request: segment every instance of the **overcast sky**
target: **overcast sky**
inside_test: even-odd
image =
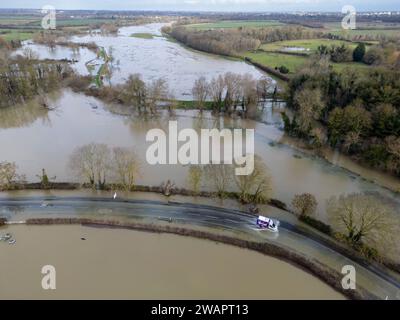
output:
[[[329,11],[341,11],[342,6],[347,5],[353,5],[357,11],[392,10],[400,10],[400,0],[382,0],[376,1],[366,0],[1,0],[0,4],[0,8],[40,8],[45,5],[52,5],[58,9],[86,9],[109,10],[183,10],[236,11]]]

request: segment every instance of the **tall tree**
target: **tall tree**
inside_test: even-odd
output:
[[[354,48],[353,55],[353,60],[357,62],[359,62],[363,61],[364,56],[366,51],[366,48],[364,43],[359,43],[355,49]]]

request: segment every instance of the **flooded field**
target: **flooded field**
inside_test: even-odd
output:
[[[400,221],[400,196],[391,190],[400,190],[399,179],[360,166],[349,159],[334,152],[326,151],[327,161],[301,151],[296,142],[284,135],[280,113],[285,107],[283,103],[274,106],[270,103],[266,103],[260,115],[259,121],[216,117],[207,112],[200,116],[198,112],[178,110],[173,114],[163,111],[156,117],[137,117],[124,107],[106,104],[97,99],[65,89],[49,96],[49,110],[33,102],[20,106],[0,109],[0,135],[1,161],[15,162],[18,166],[18,172],[25,175],[27,181],[36,183],[43,167],[58,182],[71,182],[78,181],[68,167],[70,156],[76,148],[93,142],[106,144],[110,147],[122,147],[133,148],[139,156],[141,164],[137,184],[158,185],[168,180],[173,181],[176,186],[190,188],[188,176],[189,167],[180,165],[148,165],[144,155],[149,145],[144,139],[149,129],[156,128],[167,130],[169,120],[177,120],[179,129],[192,128],[199,130],[203,128],[246,128],[255,129],[255,152],[268,167],[272,182],[273,196],[289,205],[294,195],[307,192],[315,195],[318,202],[317,218],[327,222],[325,204],[330,197],[346,193],[373,193],[392,206],[396,221]],[[113,61],[110,67],[109,82],[115,84],[124,82],[131,73],[140,73],[147,82],[160,77],[165,79],[177,98],[190,100],[193,83],[200,75],[209,78],[229,71],[242,74],[249,73],[258,78],[266,75],[250,65],[240,61],[230,60],[190,50],[163,37],[160,31],[162,24],[121,28],[117,36],[96,34],[72,38],[76,42],[94,42],[112,53]],[[72,67],[82,74],[91,73],[102,65],[93,51],[83,48],[76,50],[64,47],[50,48],[30,43],[25,43],[42,59],[65,59],[76,60]],[[109,231],[84,230],[103,245],[95,250],[121,245],[121,251],[125,252],[126,242],[138,240],[136,234],[117,233],[124,238],[124,242],[113,242],[103,235]],[[286,296],[286,292],[268,291],[261,285],[252,282],[249,286],[261,291],[238,292],[241,298]],[[235,292],[228,280],[223,280],[230,284],[219,283],[222,291],[213,291],[219,298],[230,298],[229,293]],[[36,228],[15,229],[23,239],[25,232],[36,240],[41,238]],[[67,230],[77,237],[70,240],[80,251],[83,243],[77,235],[82,231],[78,228],[72,228]],[[19,250],[25,250],[33,256],[34,248],[16,246],[15,260],[9,267],[16,265],[22,254]],[[193,291],[193,298],[208,298],[203,295],[202,280],[194,283],[200,291]],[[125,269],[133,263],[126,254],[114,258],[119,260]],[[258,263],[266,269],[265,263],[285,264],[262,257],[265,261],[252,260],[258,269]],[[168,296],[166,292],[159,292],[160,298],[177,297],[184,291],[177,290]],[[154,35],[152,39],[132,37],[132,33],[146,33]],[[120,284],[122,297],[126,297],[130,289]],[[311,294],[323,289],[311,288],[304,298],[315,297]],[[309,285],[298,283],[302,293],[307,292]],[[395,258],[399,257],[400,237],[397,242]],[[52,229],[46,229],[47,238],[54,237]],[[45,243],[53,255],[56,250],[51,244]],[[72,293],[72,287],[60,295],[64,297]],[[196,246],[196,240],[186,240],[189,246]],[[151,248],[155,247],[160,238],[155,236]],[[92,259],[100,259],[100,251],[96,251]],[[245,289],[248,274],[240,283]],[[147,298],[155,292],[141,291]],[[94,69],[88,68],[87,61],[93,61]],[[297,240],[289,239],[287,243],[302,244]],[[294,299],[301,293],[291,290]],[[210,190],[210,186],[204,183],[201,188]],[[109,250],[110,254],[117,254],[119,250]],[[0,254],[12,254],[7,251],[0,250]],[[71,256],[73,262],[81,256]],[[68,246],[60,241],[59,246]],[[232,182],[230,189],[236,189]],[[300,271],[292,274],[304,274]],[[298,281],[306,279],[300,276]],[[99,294],[108,294],[99,290]],[[117,266],[110,266],[113,271]],[[88,266],[95,262],[90,260]],[[28,290],[27,294],[35,293]]]
[[[263,160],[269,169],[273,185],[273,196],[289,204],[295,194],[309,192],[315,195],[319,203],[319,217],[325,220],[324,209],[325,201],[334,195],[355,192],[371,192],[380,195],[398,209],[399,198],[396,194],[381,186],[379,182],[394,187],[398,180],[358,166],[356,170],[361,170],[361,177],[326,161],[302,153],[290,145],[290,141],[286,141],[284,134],[279,128],[279,112],[283,109],[267,106],[264,112],[264,119],[268,124],[264,124],[257,121],[214,117],[207,112],[200,118],[197,111],[185,111],[179,110],[171,118],[167,112],[162,112],[158,117],[146,119],[134,116],[117,114],[114,106],[109,106],[94,98],[64,90],[52,98],[51,105],[55,110],[47,111],[34,104],[18,108],[0,110],[0,146],[2,146],[2,161],[16,161],[21,173],[25,174],[28,181],[37,181],[37,176],[44,167],[50,177],[56,176],[56,181],[77,181],[68,168],[69,157],[75,148],[93,142],[104,143],[112,147],[116,146],[134,148],[139,156],[141,162],[140,175],[136,183],[150,185],[159,185],[169,179],[179,186],[189,188],[188,179],[188,166],[176,165],[150,165],[146,162],[145,153],[150,143],[146,143],[145,137],[148,130],[154,128],[163,128],[167,133],[169,120],[177,120],[179,129],[188,128],[255,128],[255,151]],[[364,174],[372,181],[375,177],[379,183],[373,183],[363,178]],[[335,162],[341,165],[344,161],[339,159]]]
[[[0,242],[0,260],[8,262],[0,264],[0,299],[20,298],[55,299],[73,298],[78,299],[89,298],[100,299],[104,298],[121,299],[299,299],[343,299],[343,296],[309,274],[285,262],[250,251],[208,241],[170,235],[146,233],[127,230],[98,229],[76,226],[15,226],[5,229],[1,227],[0,232],[11,232],[18,242],[12,246]],[[43,290],[41,286],[41,270],[44,265],[53,265],[56,269],[56,290]]]
[[[104,35],[96,33],[85,36],[74,37],[70,40],[79,43],[85,43],[94,42],[100,47],[104,48],[113,58],[113,62],[107,67],[110,71],[109,82],[113,84],[122,83],[126,81],[130,74],[140,73],[145,81],[161,78],[165,80],[176,98],[184,100],[190,100],[192,96],[191,92],[194,81],[202,75],[208,80],[214,77],[227,72],[242,74],[248,73],[258,78],[266,75],[251,65],[241,61],[237,61],[190,50],[162,36],[161,29],[165,24],[156,23],[140,26],[122,27],[117,35]],[[72,66],[79,74],[88,74],[89,72],[85,63],[96,58],[95,53],[85,48],[81,48],[77,51],[64,47],[57,47],[53,49],[41,45],[33,44],[28,42],[25,47],[29,47],[41,58],[61,59],[65,58],[79,60]],[[144,39],[130,36],[136,33],[147,33],[155,35],[152,39]]]

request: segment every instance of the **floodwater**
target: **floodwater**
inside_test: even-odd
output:
[[[161,35],[161,29],[165,24],[161,23],[147,24],[149,25],[124,27],[120,29],[118,35],[105,35],[94,33],[90,35],[73,37],[71,41],[80,43],[95,42],[99,47],[103,47],[108,54],[112,53],[113,61],[108,67],[111,72],[110,83],[116,84],[125,82],[131,74],[139,73],[146,82],[161,78],[165,80],[176,98],[184,100],[191,100],[192,95],[191,91],[194,81],[202,75],[209,80],[214,77],[227,72],[242,74],[249,73],[257,79],[266,75],[253,66],[242,61],[237,61],[199,52],[185,48],[179,44],[169,40]],[[61,58],[76,59],[80,61],[73,65],[74,69],[81,74],[87,74],[88,70],[84,63],[97,57],[92,51],[82,48],[75,52],[65,47],[58,47],[54,50],[40,45],[27,43],[25,47],[29,47],[42,58],[63,59]],[[149,33],[156,36],[152,39],[144,39],[130,36],[135,33]]]
[[[0,263],[0,299],[69,299],[88,299],[251,299],[343,299],[343,296],[315,277],[283,261],[254,252],[205,240],[162,234],[158,234],[116,229],[99,229],[77,226],[14,226],[0,229],[0,233],[9,232],[18,240],[15,246],[0,242],[0,259],[8,263]],[[42,275],[41,270],[44,265],[53,265],[56,269],[56,290],[43,290],[41,286]]]
[[[46,168],[50,176],[56,175],[58,181],[71,180],[71,175],[66,166],[69,157],[75,147],[92,142],[106,143],[112,146],[134,147],[142,157],[143,167],[139,183],[157,185],[166,180],[171,179],[181,186],[187,186],[187,167],[177,166],[148,166],[145,162],[144,156],[146,148],[145,137],[147,130],[156,127],[167,128],[167,117],[145,121],[134,117],[114,115],[107,111],[111,108],[94,99],[72,93],[66,90],[53,100],[52,106],[57,110],[49,112],[34,106],[0,111],[0,146],[6,146],[2,151],[2,160],[15,161],[30,181],[34,180],[42,168]],[[294,194],[309,192],[316,195],[320,205],[319,212],[320,218],[326,220],[324,213],[325,200],[334,195],[355,192],[373,192],[383,197],[388,203],[396,205],[400,201],[398,196],[379,185],[395,190],[400,189],[400,183],[398,179],[359,166],[347,158],[334,153],[327,153],[327,157],[334,165],[322,160],[308,156],[299,151],[295,144],[282,134],[280,114],[283,106],[272,108],[269,103],[262,114],[263,124],[253,121],[222,119],[217,120],[207,116],[208,120],[194,119],[195,112],[178,112],[177,119],[181,128],[206,126],[211,127],[252,128],[256,130],[256,152],[264,159],[270,170],[273,181],[274,196],[290,204]],[[131,73],[140,73],[146,81],[161,77],[165,79],[178,98],[191,99],[191,90],[194,80],[200,76],[208,78],[227,72],[249,73],[257,78],[266,75],[254,67],[241,61],[230,60],[188,49],[162,36],[161,29],[165,24],[161,23],[146,24],[148,25],[124,27],[120,29],[118,35],[104,35],[97,33],[72,37],[72,42],[94,42],[108,51],[113,57],[110,78],[111,83],[124,82]],[[24,47],[29,47],[42,58],[60,59],[65,58],[78,60],[73,67],[79,72],[85,74],[89,72],[85,63],[94,60],[98,62],[95,53],[85,48],[75,50],[65,47],[50,48],[27,42]],[[143,39],[130,36],[134,33],[148,33],[155,36],[151,39]],[[352,173],[339,167],[349,168]]]
[[[307,48],[307,49],[303,47],[283,47],[283,51],[290,52],[300,52],[309,51],[311,50]]]
[[[265,243],[272,243],[298,253],[309,259],[314,259],[340,273],[344,265],[353,265],[357,273],[357,287],[362,287],[382,299],[386,297],[398,299],[398,285],[399,275],[392,272],[383,267],[373,266],[367,266],[358,263],[332,250],[321,242],[302,235],[293,230],[292,225],[308,230],[312,234],[316,231],[299,221],[292,215],[279,209],[268,206],[261,206],[260,214],[277,219],[282,222],[279,233],[274,233],[267,231],[261,231],[255,227],[255,216],[238,212],[238,205],[229,200],[221,201],[203,198],[178,196],[165,197],[159,194],[134,192],[135,193],[118,192],[117,200],[112,199],[113,192],[84,190],[80,191],[37,190],[0,192],[0,199],[2,206],[1,213],[11,221],[18,223],[32,217],[43,218],[68,218],[75,217],[93,219],[119,221],[123,223],[129,223],[136,222],[176,226],[180,227],[189,225],[191,229],[200,230],[241,239]],[[44,198],[47,205],[43,206]]]
[[[273,196],[289,204],[295,194],[309,192],[315,195],[319,203],[319,217],[325,219],[324,206],[327,199],[334,195],[356,192],[373,192],[398,208],[399,196],[376,183],[365,180],[363,176],[394,186],[399,180],[359,167],[355,168],[363,175],[361,177],[327,161],[310,156],[287,144],[278,119],[281,109],[267,104],[264,114],[267,125],[256,121],[214,117],[206,112],[200,118],[197,111],[188,111],[178,110],[174,116],[162,111],[158,117],[146,119],[136,116],[116,114],[120,111],[114,106],[109,106],[94,98],[64,90],[48,101],[55,110],[49,111],[39,111],[41,107],[33,106],[0,110],[0,141],[2,161],[15,161],[19,167],[19,172],[25,174],[28,181],[37,181],[37,176],[44,167],[50,177],[56,176],[56,181],[77,181],[68,168],[69,157],[75,148],[93,142],[122,147],[134,148],[141,161],[140,173],[137,184],[158,185],[170,179],[179,187],[190,187],[188,180],[188,166],[176,165],[149,165],[145,159],[146,150],[151,144],[145,141],[146,133],[153,128],[162,128],[168,134],[168,120],[178,120],[178,128],[247,128],[255,128],[255,151],[268,166],[273,186]]]
[[[94,142],[107,144],[111,147],[117,146],[134,148],[141,159],[140,175],[137,184],[159,185],[169,179],[180,187],[188,187],[188,166],[166,165],[150,166],[145,159],[145,153],[149,144],[144,141],[148,130],[154,128],[167,129],[168,120],[177,120],[179,128],[255,128],[255,151],[268,166],[272,180],[273,196],[289,204],[295,194],[307,192],[314,194],[319,202],[317,217],[326,221],[325,203],[331,196],[356,192],[368,192],[376,194],[393,207],[393,212],[399,222],[400,196],[387,188],[397,190],[400,186],[399,179],[361,167],[345,157],[332,153],[328,155],[330,162],[308,155],[298,149],[295,143],[286,137],[281,129],[280,113],[284,107],[267,104],[261,118],[263,123],[255,121],[215,117],[206,112],[200,118],[197,111],[177,111],[175,116],[170,117],[166,112],[161,112],[160,117],[147,119],[130,115],[126,110],[105,104],[97,99],[63,90],[49,98],[50,105],[54,110],[48,111],[32,102],[27,105],[0,110],[0,161],[16,162],[20,174],[25,174],[28,181],[37,181],[43,167],[51,178],[55,176],[58,182],[77,180],[68,169],[68,159],[75,148]],[[132,73],[141,73],[145,81],[161,77],[165,78],[177,97],[190,100],[192,83],[200,76],[210,77],[229,71],[239,73],[250,73],[257,78],[265,75],[247,63],[217,57],[190,50],[161,36],[161,24],[121,28],[118,36],[90,35],[72,38],[77,42],[95,42],[109,51],[111,45],[114,59],[110,80],[114,83],[121,83]],[[53,50],[39,45],[26,43],[42,58],[79,60],[73,67],[83,74],[90,72],[84,63],[97,57],[92,51],[82,48],[77,51],[60,46]],[[142,39],[129,36],[139,32],[145,32],[157,35],[152,39]]]

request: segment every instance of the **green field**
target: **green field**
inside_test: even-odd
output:
[[[186,110],[196,109],[197,107],[197,102],[193,101],[179,100],[177,102],[176,108],[179,109],[188,109]],[[212,108],[212,102],[210,101],[205,101],[204,104],[203,108],[206,110],[211,110]]]
[[[22,40],[20,41],[31,39],[35,33],[24,30],[1,29],[0,29],[0,37],[7,41],[16,40]]]
[[[289,76],[299,71],[305,64],[308,60],[308,57],[292,55],[280,53],[275,53],[258,51],[256,52],[247,52],[242,56],[247,57],[258,63],[274,69],[283,66],[287,67],[289,70]],[[331,62],[333,69],[339,72],[349,68],[354,68],[358,70],[365,70],[371,66],[365,65],[367,64],[353,62],[339,63],[335,63]]]
[[[288,47],[292,47],[308,49],[310,50],[297,51],[300,53],[306,53],[310,54],[316,52],[317,48],[321,45],[331,46],[332,45],[339,46],[343,44],[348,46],[353,49],[358,45],[347,41],[336,40],[324,39],[308,39],[304,40],[298,40],[282,41],[264,44],[259,48],[266,51],[284,51]]]
[[[341,30],[337,30],[331,31],[332,34],[344,36],[344,37],[348,36],[352,37],[353,36],[375,36],[380,35],[390,37],[394,36],[399,37],[400,37],[400,29],[391,29],[381,30],[377,29],[371,30],[360,30],[354,29],[356,30],[347,30],[339,29]]]
[[[301,67],[305,64],[308,59],[307,57],[298,56],[292,55],[288,55],[280,53],[268,53],[259,51],[257,52],[248,52],[243,55],[249,58],[258,63],[269,67],[274,69],[275,67],[279,67],[283,65],[289,69],[289,73],[292,74],[296,72],[301,69]]]
[[[42,16],[6,16],[2,15],[0,18],[0,26],[11,26],[9,25],[17,26],[36,27],[40,27],[42,18]],[[99,18],[57,18],[56,22],[57,26],[61,27],[76,26],[87,26],[96,24],[109,23],[117,21],[113,19]]]
[[[202,23],[187,25],[187,27],[193,28],[199,30],[222,29],[226,29],[244,27],[260,28],[263,27],[275,27],[285,25],[277,21],[267,20],[260,20],[238,21],[230,21],[222,21],[206,23]]]
[[[155,36],[149,33],[134,33],[130,35],[132,36],[131,37],[146,39],[153,39],[154,37]]]
[[[357,62],[351,62],[335,63],[331,62],[332,65],[334,70],[340,72],[341,72],[347,69],[355,69],[360,72],[368,69],[372,67],[363,63]]]
[[[321,31],[329,32],[336,35],[347,36],[369,36],[384,35],[389,37],[394,36],[400,37],[400,24],[396,23],[369,23],[357,22],[356,27],[358,28],[354,30],[346,30],[342,28],[341,23],[337,22],[337,23],[330,22],[332,23],[324,23],[324,29],[321,29]]]
[[[22,16],[24,15],[17,16],[1,15],[0,18],[0,26],[3,25],[16,25],[14,26],[24,25],[36,22],[36,21],[40,21],[41,18],[38,16],[39,17],[29,16]]]

